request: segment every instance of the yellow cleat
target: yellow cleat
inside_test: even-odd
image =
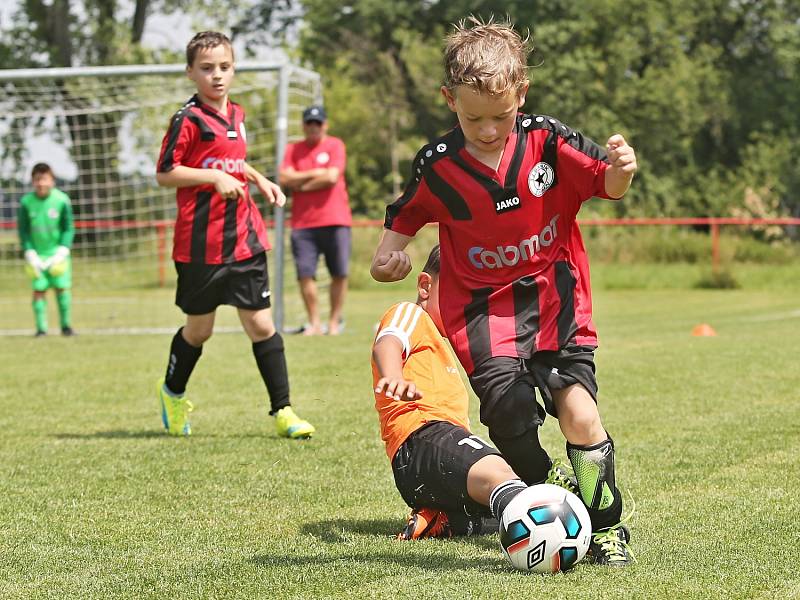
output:
[[[276,425],[276,429],[279,436],[286,437],[293,439],[301,439],[310,438],[316,430],[309,422],[302,419],[296,415],[290,406],[286,406],[275,413]]]
[[[189,436],[191,433],[191,426],[189,420],[189,414],[194,408],[192,404],[184,397],[174,397],[167,393],[164,388],[164,378],[161,378],[157,384],[158,393],[161,410],[162,422],[166,431],[171,435],[176,436]]]

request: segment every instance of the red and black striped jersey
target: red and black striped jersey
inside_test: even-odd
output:
[[[594,196],[606,197],[604,174],[608,166],[605,149],[551,117],[519,114],[496,172],[466,152],[463,133],[459,127],[423,147],[414,159],[412,176],[402,196],[386,209],[385,228],[412,237],[425,223],[438,222],[441,248],[440,309],[448,337],[467,373],[492,356],[529,357],[538,350],[557,350],[571,344],[597,346],[597,337],[592,316],[588,261],[575,216],[584,201]]]
[[[173,259],[178,262],[217,264],[242,261],[269,249],[264,221],[249,192],[246,176],[246,136],[244,111],[238,104],[228,101],[228,115],[223,115],[204,103],[195,95],[173,116],[163,140],[157,167],[158,172],[168,172],[180,165],[193,168],[221,169],[244,183],[245,196],[234,200],[224,199],[211,184],[178,188],[176,193],[178,209],[174,234]]]

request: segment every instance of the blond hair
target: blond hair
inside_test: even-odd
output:
[[[447,36],[444,57],[445,78],[444,86],[451,91],[460,85],[465,85],[473,88],[480,93],[486,93],[502,95],[513,89],[518,92],[528,82],[527,69],[530,35],[523,39],[514,29],[511,21],[497,22],[492,18],[485,22],[471,15],[467,20],[462,20],[454,26],[454,31]]]

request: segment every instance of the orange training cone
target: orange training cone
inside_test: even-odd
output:
[[[714,329],[709,325],[705,323],[701,323],[692,328],[692,336],[699,337],[708,337],[717,335]]]

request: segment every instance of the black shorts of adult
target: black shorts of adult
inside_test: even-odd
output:
[[[397,489],[409,507],[415,509],[427,507],[450,512],[459,512],[477,516],[490,514],[488,508],[472,500],[467,491],[467,478],[470,468],[481,459],[487,456],[500,454],[496,449],[464,428],[445,421],[436,421],[425,425],[411,434],[399,448],[392,461],[392,468]]]
[[[261,253],[246,260],[223,264],[175,263],[178,278],[175,303],[187,315],[200,315],[212,312],[220,305],[229,305],[239,308],[251,310],[258,310],[270,307],[269,277],[266,257],[266,253]]]
[[[596,402],[598,389],[595,373],[594,347],[575,345],[556,351],[539,351],[527,359],[516,357],[496,357],[490,358],[473,371],[469,378],[472,387],[480,401],[481,423],[504,422],[509,424],[505,436],[514,437],[542,424],[547,414],[558,417],[551,390],[561,390],[575,384],[581,384]],[[537,403],[537,411],[530,411],[528,417],[521,419],[519,414],[503,414],[505,408],[501,399],[516,381],[523,381],[538,389],[544,405],[544,409]],[[536,402],[535,395],[532,389],[532,402]]]
[[[351,251],[351,228],[347,226],[327,226],[313,228],[293,229],[291,235],[291,246],[298,279],[309,278],[316,278],[316,272],[319,256],[323,254],[328,271],[332,277],[347,277],[349,270],[349,263]]]

